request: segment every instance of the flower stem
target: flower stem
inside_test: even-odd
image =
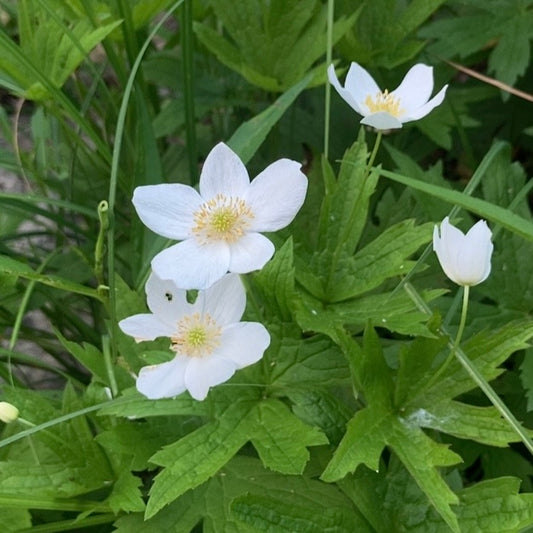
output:
[[[105,245],[105,239],[109,225],[108,211],[109,207],[107,201],[103,200],[99,204],[97,209],[100,226],[95,248],[94,257],[95,262],[94,269],[96,279],[99,287],[104,286],[105,284],[104,267]]]
[[[455,343],[444,327],[440,327],[440,332],[448,338],[448,346],[453,349],[455,356],[473,380],[485,394],[489,400],[502,416],[509,424],[513,430],[519,437],[530,453],[533,455],[533,442],[528,434],[528,430],[524,428],[500,398],[481,373],[469,359],[460,347],[455,347]],[[404,288],[415,304],[422,312],[430,316],[432,315],[432,311],[413,286],[408,282],[404,284]]]
[[[325,90],[325,101],[324,124],[324,155],[326,159],[328,159],[329,149],[330,103],[331,87],[329,81],[326,79]],[[327,38],[326,61],[326,65],[329,66],[332,61],[332,51],[334,8],[334,0],[328,0],[327,15]]]
[[[367,175],[369,174],[372,167],[378,151],[379,149],[382,137],[382,131],[378,130],[377,133],[374,145],[367,167]]]
[[[464,330],[468,307],[470,286],[464,286],[463,295],[462,309],[459,327],[457,333],[455,340],[448,356],[444,362],[423,388],[427,389],[435,384],[448,367],[452,361],[455,353],[459,346]]]

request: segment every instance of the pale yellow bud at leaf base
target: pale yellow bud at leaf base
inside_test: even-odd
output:
[[[14,422],[18,418],[19,414],[19,410],[13,405],[7,402],[2,401],[0,404],[0,421],[5,423],[9,423]]]

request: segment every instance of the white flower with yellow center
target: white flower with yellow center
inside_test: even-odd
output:
[[[157,234],[176,240],[182,241],[157,254],[152,261],[152,269],[160,278],[176,280],[180,287],[187,289],[205,289],[219,279],[227,272],[243,274],[262,268],[274,253],[274,244],[260,233],[276,231],[288,225],[293,219],[303,203],[307,188],[307,180],[298,162],[286,159],[279,160],[269,166],[251,182],[245,167],[237,155],[226,144],[220,143],[210,151],[204,164],[199,183],[199,193],[192,187],[181,184],[165,184],[137,187],[134,192],[133,202],[139,216],[145,225]]]
[[[393,91],[382,91],[368,72],[357,63],[352,62],[346,77],[345,86],[341,86],[336,75],[334,65],[330,65],[328,69],[328,78],[339,94],[355,111],[364,117],[360,122],[381,131],[401,128],[403,123],[417,120],[425,116],[435,108],[442,103],[448,86],[444,86],[431,100],[429,99],[433,90],[433,68],[423,64],[414,65],[408,72],[399,86]]]
[[[146,284],[147,303],[151,313],[134,315],[119,322],[122,331],[140,341],[153,340],[159,337],[169,337],[170,348],[176,355],[171,361],[142,368],[137,379],[136,386],[140,393],[151,399],[170,398],[188,390],[192,397],[198,400],[204,400],[210,388],[226,381],[239,369],[259,361],[270,342],[270,335],[262,324],[253,322],[240,322],[246,306],[245,290],[238,275],[228,274],[204,291],[199,291],[195,302],[191,304],[187,300],[186,291],[177,287],[172,280],[161,280],[153,272]]]

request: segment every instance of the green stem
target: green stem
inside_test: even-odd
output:
[[[0,440],[0,448],[22,439],[29,435],[42,431],[59,424],[86,414],[97,411],[107,406],[130,402],[133,399],[129,397],[122,397],[100,403],[66,414],[38,425],[34,425],[30,422],[19,417],[17,420],[31,427],[4,439]]]
[[[94,270],[96,279],[99,286],[105,285],[104,270],[105,240],[105,236],[108,230],[109,225],[108,210],[109,206],[106,200],[100,202],[98,206],[99,230],[94,252],[95,262]]]
[[[330,103],[331,87],[329,81],[326,79],[325,90],[325,100],[324,123],[324,155],[326,159],[328,159],[329,151],[329,139],[330,117]],[[327,68],[332,62],[332,50],[333,32],[334,10],[334,0],[328,0],[327,15],[327,38],[326,61]]]
[[[441,376],[446,370],[454,359],[454,355],[460,344],[466,322],[466,318],[467,314],[469,297],[469,286],[464,286],[461,317],[459,326],[455,340],[449,354],[444,362],[432,377],[423,388],[428,389],[436,383]]]
[[[105,366],[108,377],[112,395],[113,399],[118,396],[119,391],[115,375],[111,356],[110,343],[109,336],[105,335],[102,338],[102,346]]]
[[[372,167],[378,151],[381,143],[382,135],[382,131],[378,129],[373,149],[368,163],[367,168],[366,174],[368,175],[369,174]]]
[[[474,381],[501,415],[509,424],[512,429],[519,437],[530,453],[533,455],[533,443],[528,434],[528,430],[521,425],[480,372],[470,360],[460,347],[455,347],[455,342],[443,326],[439,330],[444,336],[448,338],[448,345],[453,352],[460,363]],[[409,282],[404,284],[404,289],[411,298],[420,311],[431,317],[432,311],[413,286]]]
[[[100,502],[92,501],[81,501],[73,499],[63,500],[59,498],[36,498],[32,496],[31,498],[25,498],[18,496],[11,496],[3,494],[0,497],[0,507],[30,509],[51,510],[74,511],[109,512],[110,510],[109,506]]]
[[[108,524],[116,521],[117,517],[114,513],[108,513],[110,514],[105,514],[90,516],[84,518],[55,522],[33,526],[28,529],[19,530],[19,533],[54,533],[62,531],[68,531],[66,532],[76,531],[82,528],[91,527],[97,525]]]
[[[181,36],[183,79],[183,88],[185,108],[186,138],[190,177],[190,183],[194,186],[198,180],[197,153],[196,139],[194,99],[193,72],[193,56],[194,46],[192,26],[193,19],[192,6],[191,0],[184,0],[181,10]]]
[[[20,303],[15,320],[12,331],[8,347],[9,352],[12,352],[17,342],[24,315],[30,298],[36,283],[36,280],[31,280],[28,284]],[[51,260],[60,252],[56,250],[47,256],[36,271],[37,274],[40,274]],[[9,371],[9,380],[12,387],[14,385],[13,377],[11,367],[11,358],[9,355],[8,358],[7,364]]]
[[[124,132],[126,116],[128,105],[133,89],[134,82],[142,60],[151,42],[161,27],[184,0],[179,0],[169,7],[167,12],[158,22],[148,36],[140,50],[133,65],[125,87],[117,121],[115,136],[115,143],[112,155],[112,159],[108,199],[109,214],[108,212],[109,227],[107,233],[108,255],[107,267],[108,271],[109,299],[110,340],[111,356],[115,360],[116,347],[115,340],[117,331],[116,308],[115,279],[115,226],[114,213],[117,187],[120,156]]]

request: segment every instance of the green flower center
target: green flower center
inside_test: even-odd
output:
[[[199,209],[194,213],[194,226],[192,231],[196,238],[201,244],[205,244],[220,241],[231,243],[235,242],[245,234],[250,225],[251,221],[254,217],[253,213],[244,200],[237,198],[226,196],[222,194],[218,195],[201,205]]]
[[[171,349],[178,354],[184,355],[190,357],[202,357],[211,355],[214,350],[220,343],[221,329],[209,314],[204,314],[196,313],[185,317],[178,322],[176,332],[171,338]]]

